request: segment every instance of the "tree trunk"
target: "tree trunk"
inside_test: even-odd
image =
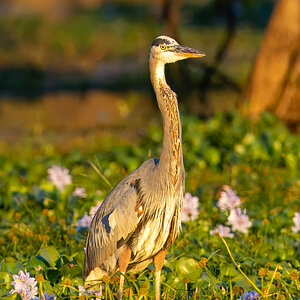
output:
[[[246,96],[250,101],[250,106],[249,108],[251,116],[258,117],[262,111],[269,111],[277,115],[289,125],[294,126],[300,122],[300,0],[279,0],[274,10],[263,39],[262,44],[255,63],[250,84],[246,92]]]
[[[166,22],[164,31],[165,33],[179,42],[179,33],[178,31],[180,26],[181,16],[181,12],[183,4],[183,0],[155,0],[154,3],[153,9],[154,14],[157,18],[161,18]]]
[[[287,77],[287,81],[284,88],[281,96],[281,100],[278,105],[275,112],[278,116],[291,126],[292,128],[297,129],[300,121],[300,44],[299,46],[299,50],[296,55],[295,60],[291,63],[291,67],[290,73]]]
[[[226,24],[226,32],[224,38],[222,42],[217,50],[214,61],[212,65],[206,67],[203,78],[199,86],[200,94],[200,102],[207,104],[208,93],[211,87],[212,81],[214,76],[219,75],[222,81],[232,87],[237,88],[237,86],[227,78],[221,74],[218,74],[218,69],[225,58],[235,37],[236,33],[237,21],[237,17],[234,10],[234,0],[225,0],[227,1],[222,0],[223,2],[223,6]],[[220,4],[217,0],[216,5]]]

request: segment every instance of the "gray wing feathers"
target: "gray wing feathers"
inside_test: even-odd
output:
[[[117,185],[105,199],[95,215],[91,224],[87,239],[85,264],[84,269],[84,278],[86,278],[93,269],[97,267],[103,268],[109,273],[115,272],[116,267],[116,259],[108,259],[112,256],[115,255],[117,250],[130,236],[137,226],[139,219],[136,211],[136,207],[138,200],[138,195],[128,180],[124,180]]]

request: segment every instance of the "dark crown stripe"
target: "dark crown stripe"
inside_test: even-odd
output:
[[[151,46],[151,47],[154,46],[158,46],[162,44],[170,45],[171,43],[169,40],[165,39],[158,38],[154,40]]]

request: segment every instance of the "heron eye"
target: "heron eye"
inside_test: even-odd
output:
[[[160,48],[163,50],[167,49],[165,48],[167,47],[163,44],[159,46],[161,47]]]

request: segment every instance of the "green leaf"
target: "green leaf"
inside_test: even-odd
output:
[[[44,271],[47,267],[45,263],[42,259],[42,257],[31,256],[30,261],[29,260],[28,266],[34,269],[38,269],[39,265]]]
[[[59,271],[57,270],[51,269],[47,271],[47,279],[52,283],[57,283],[58,279],[60,276],[61,275]]]
[[[3,259],[0,264],[0,271],[3,272],[8,272],[7,264],[6,263],[5,259]]]
[[[5,295],[5,297],[1,299],[9,299],[22,300],[21,296],[17,293],[16,292],[12,294],[7,293],[9,294]]]
[[[217,278],[206,268],[206,272],[203,272],[202,276],[201,277],[202,280],[206,282],[207,282],[214,287],[215,291],[215,293],[216,291],[218,295],[219,293],[219,289],[218,284],[219,282]]]
[[[71,279],[79,277],[80,279],[82,276],[83,272],[81,268],[77,266],[76,266],[72,268],[71,271]]]
[[[53,247],[47,247],[45,248],[41,248],[38,253],[38,254],[42,257],[48,262],[50,266],[55,267],[55,263],[59,257],[59,254],[57,250]]]
[[[202,271],[202,270],[199,266],[198,262],[195,259],[187,257],[182,257],[177,261],[176,266],[175,268],[180,278],[188,278],[193,281],[195,281],[199,279],[201,275]]]
[[[232,276],[236,276],[240,273],[235,269],[234,265],[230,264],[221,264],[220,269],[222,276],[229,276],[234,277]]]
[[[10,274],[6,272],[0,272],[0,282],[4,283],[8,283],[12,281],[12,277],[11,274]]]
[[[253,289],[252,285],[249,282],[242,274],[240,274],[238,275],[231,280],[236,283],[239,287],[241,287],[245,290],[249,290]],[[255,276],[249,276],[250,279],[254,282],[255,282]]]
[[[8,271],[9,272],[13,274],[19,274],[17,273],[21,270],[23,270],[23,264],[20,262],[8,262],[10,263],[6,263],[6,264]]]

